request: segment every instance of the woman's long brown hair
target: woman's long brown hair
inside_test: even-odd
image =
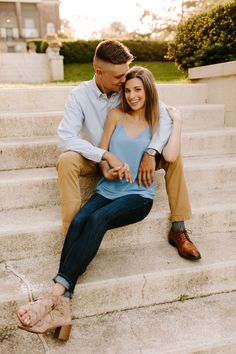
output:
[[[159,103],[157,89],[156,85],[155,80],[151,72],[147,69],[139,66],[135,66],[127,71],[126,76],[126,82],[134,78],[139,78],[142,82],[144,87],[146,100],[145,103],[145,116],[146,120],[150,127],[152,135],[159,125],[159,115],[160,117],[159,108]],[[126,100],[125,95],[125,82],[122,86],[122,107],[124,111],[128,113],[132,111]]]

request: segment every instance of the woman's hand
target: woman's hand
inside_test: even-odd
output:
[[[169,106],[166,107],[166,108],[173,122],[173,123],[177,123],[182,125],[182,117],[179,109],[175,107]]]
[[[128,164],[125,163],[121,168],[120,166],[109,169],[104,172],[104,177],[108,180],[122,180],[124,176],[125,180],[126,178],[127,183],[133,183],[134,181],[134,179],[130,170]]]

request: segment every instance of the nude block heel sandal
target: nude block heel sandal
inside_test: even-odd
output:
[[[58,327],[57,327],[54,334],[54,338],[56,338],[63,341],[67,341],[69,338],[72,326],[73,325],[64,325],[66,326]]]

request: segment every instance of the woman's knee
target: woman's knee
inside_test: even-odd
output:
[[[98,211],[93,212],[89,217],[87,221],[87,222],[91,229],[96,230],[100,229],[105,230],[106,230],[107,227],[106,218],[101,215],[100,210],[96,210]]]

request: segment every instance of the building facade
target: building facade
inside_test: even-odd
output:
[[[26,39],[42,38],[49,33],[57,33],[60,29],[59,4],[59,0],[0,0],[0,51],[5,52],[22,52],[26,51]]]

